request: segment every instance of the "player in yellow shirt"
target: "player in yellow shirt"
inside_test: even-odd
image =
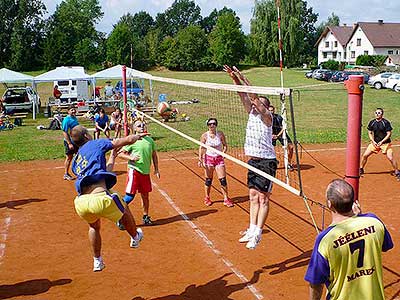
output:
[[[381,254],[393,248],[393,243],[390,235],[382,221],[376,215],[369,213],[356,215],[353,211],[354,201],[354,192],[352,186],[342,179],[336,179],[329,184],[326,191],[327,205],[331,209],[332,219],[332,224],[318,235],[316,240],[311,258],[305,278],[310,284],[310,299],[315,300],[321,299],[324,283],[327,289],[326,299],[333,300],[337,299],[356,300],[384,300],[384,291],[382,271],[382,259]]]

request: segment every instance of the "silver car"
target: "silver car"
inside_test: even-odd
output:
[[[371,77],[370,78],[368,81],[368,84],[376,89],[386,88],[386,82],[387,84],[388,78],[394,73],[389,72],[385,72]]]
[[[33,111],[33,105],[36,104],[39,109],[41,104],[40,100],[40,96],[29,86],[27,87],[14,87],[6,89],[2,97],[3,103],[7,111],[18,110],[22,110]]]

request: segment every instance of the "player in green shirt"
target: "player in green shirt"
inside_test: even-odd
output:
[[[147,136],[135,143],[124,147],[119,155],[120,157],[128,160],[128,168],[127,181],[124,200],[128,205],[131,201],[132,202],[137,192],[141,194],[143,210],[143,223],[146,225],[151,225],[152,223],[149,213],[149,194],[152,190],[151,178],[150,177],[151,165],[153,161],[154,173],[160,179],[160,175],[158,167],[158,158],[154,141],[150,136]],[[134,131],[137,133],[147,132],[147,130],[145,122],[141,120],[136,120],[133,125]],[[119,224],[120,229],[124,229],[120,226]]]

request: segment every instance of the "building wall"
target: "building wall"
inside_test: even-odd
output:
[[[348,52],[347,62],[350,64],[355,64],[356,60],[359,55],[375,55],[377,54],[373,46],[370,42],[365,34],[359,26],[358,28],[350,40],[347,45],[347,54]]]
[[[321,39],[320,43],[318,45],[318,64],[320,64],[327,61],[331,59],[336,60],[340,62],[345,60],[345,48],[343,47],[332,33],[333,32],[328,32],[326,36],[325,37]]]

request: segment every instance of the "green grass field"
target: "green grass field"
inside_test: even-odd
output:
[[[297,139],[302,143],[320,143],[345,142],[347,127],[347,92],[342,84],[329,84],[311,79],[307,79],[304,75],[305,71],[297,69],[284,69],[284,86],[294,89],[293,99]],[[61,131],[36,130],[36,126],[40,124],[46,126],[50,123],[41,113],[35,121],[30,118],[24,119],[24,125],[8,131],[0,131],[0,162],[24,160],[47,159],[55,159],[64,157]],[[373,112],[376,107],[383,107],[385,111],[385,117],[391,121],[394,129],[393,138],[399,141],[400,111],[400,94],[387,90],[376,90],[366,86],[364,95],[363,110],[363,126],[362,137],[365,142],[367,138],[366,126],[369,120],[373,118]],[[191,111],[187,114],[192,118],[190,122],[181,122],[171,125],[197,138],[205,131],[204,122],[211,112],[207,104],[207,97],[190,88],[182,88],[178,93],[201,98],[202,109],[198,111]],[[158,125],[154,125],[150,130],[157,143],[158,151],[164,151],[186,149],[197,149],[196,145],[179,137]],[[157,76],[208,82],[223,83],[231,83],[230,78],[223,72],[187,72],[153,71],[149,73]],[[244,70],[244,74],[249,78],[253,85],[279,87],[280,83],[280,76],[278,68],[257,67]],[[221,128],[225,133],[237,131],[235,115],[240,113],[232,109],[236,113],[229,113],[221,119]],[[40,83],[37,88],[44,106],[52,92],[52,83]],[[164,92],[171,96],[176,92],[166,86],[158,85],[159,92]],[[236,145],[241,143],[242,136],[232,136],[228,137],[230,144]],[[241,106],[238,96],[229,104],[229,109],[234,105]],[[105,80],[97,82],[97,85],[105,85]],[[1,95],[4,91],[3,85],[0,89]],[[92,126],[88,121],[83,125]],[[241,108],[237,106],[237,111],[242,112]],[[37,72],[30,75],[36,75],[41,72]],[[229,124],[228,120],[233,120]]]

